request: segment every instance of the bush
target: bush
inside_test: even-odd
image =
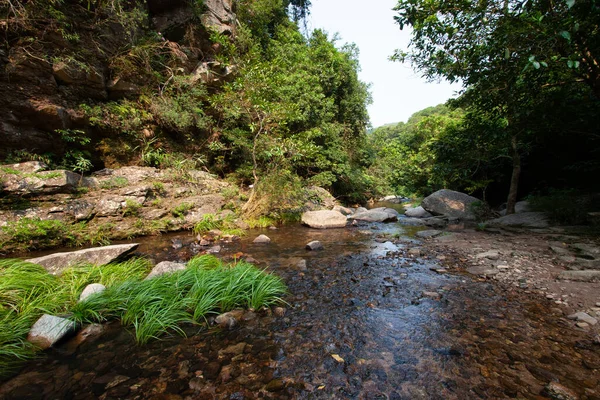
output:
[[[591,197],[578,193],[574,190],[564,190],[550,189],[547,194],[533,195],[528,198],[529,204],[534,211],[545,212],[550,220],[561,225],[578,225],[587,223],[587,215],[591,210],[593,205]]]

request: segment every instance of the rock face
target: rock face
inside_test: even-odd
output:
[[[28,335],[27,340],[42,349],[47,349],[53,345],[75,328],[75,324],[71,321],[67,319],[46,314],[44,314],[32,327]]]
[[[415,218],[427,218],[432,217],[432,214],[428,212],[421,206],[414,208],[410,208],[405,211],[404,215],[408,217]]]
[[[62,193],[69,193],[78,187],[81,180],[80,176],[72,172],[64,170],[50,171],[44,171],[32,173],[22,173],[15,170],[0,169],[0,182],[2,182],[2,190],[10,194],[19,195],[51,194]]]
[[[337,211],[329,210],[322,210],[318,211],[310,211],[303,213],[301,220],[303,224],[307,225],[312,228],[322,229],[337,228],[342,228],[346,226],[347,222],[347,217],[341,213]]]
[[[151,271],[145,279],[145,280],[162,275],[186,269],[186,265],[182,263],[172,262],[168,261],[164,261],[157,264]]]
[[[362,211],[358,211],[349,218],[360,221],[371,222],[390,222],[397,221],[399,214],[396,210],[389,208],[378,208],[369,210]]]
[[[503,226],[519,227],[532,228],[545,228],[549,226],[548,220],[545,214],[540,212],[525,212],[521,213],[511,214],[505,216],[488,221],[488,223],[492,225]]]
[[[444,215],[448,217],[463,220],[475,220],[475,215],[472,209],[472,204],[480,201],[476,198],[466,194],[446,189],[442,189],[423,199],[422,206],[425,210],[435,215]]]
[[[63,269],[77,264],[86,263],[98,265],[103,265],[114,261],[134,251],[140,245],[136,243],[132,244],[114,245],[87,249],[71,252],[57,253],[37,258],[25,260],[40,265],[47,269],[50,273],[59,274]]]

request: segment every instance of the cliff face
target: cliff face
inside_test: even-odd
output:
[[[0,51],[0,160],[18,150],[39,154],[49,153],[60,154],[65,152],[65,141],[61,140],[60,130],[83,130],[96,139],[107,133],[91,127],[89,118],[82,110],[82,104],[95,105],[126,98],[137,100],[140,95],[159,90],[165,76],[186,75],[193,77],[192,82],[201,81],[208,84],[230,71],[212,71],[220,66],[214,60],[221,48],[213,42],[214,35],[234,35],[236,23],[233,0],[176,0],[120,1],[88,3],[77,0],[26,2],[16,0],[16,7],[0,6],[3,19],[0,27],[5,39]]]

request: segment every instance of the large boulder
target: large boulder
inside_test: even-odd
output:
[[[51,273],[58,274],[64,269],[71,266],[79,264],[88,264],[103,265],[113,262],[135,250],[140,244],[135,243],[129,244],[114,245],[92,248],[71,252],[56,253],[41,257],[26,260],[26,261],[40,265],[47,269]]]
[[[421,204],[424,209],[434,215],[444,215],[450,218],[454,218],[464,220],[475,220],[476,218],[472,208],[472,204],[480,201],[476,198],[463,193],[446,189],[442,189],[426,197]]]
[[[389,208],[378,208],[369,210],[358,211],[349,218],[360,221],[373,222],[392,222],[398,220],[399,214],[396,210]]]
[[[347,217],[341,213],[337,211],[329,210],[321,210],[317,211],[309,211],[302,214],[301,220],[303,224],[307,225],[312,228],[324,229],[335,228],[342,228],[346,226],[347,222]]]

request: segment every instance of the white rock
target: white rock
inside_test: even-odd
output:
[[[94,294],[103,292],[106,288],[105,286],[99,283],[94,283],[86,286],[82,292],[79,298],[79,302],[83,302],[84,301],[89,297]]]
[[[186,265],[182,263],[178,263],[169,261],[164,261],[159,263],[158,263],[146,277],[145,280],[146,280],[162,275],[186,269]]]
[[[261,234],[253,240],[253,243],[258,244],[267,244],[271,242],[271,239],[267,236],[263,234]]]

